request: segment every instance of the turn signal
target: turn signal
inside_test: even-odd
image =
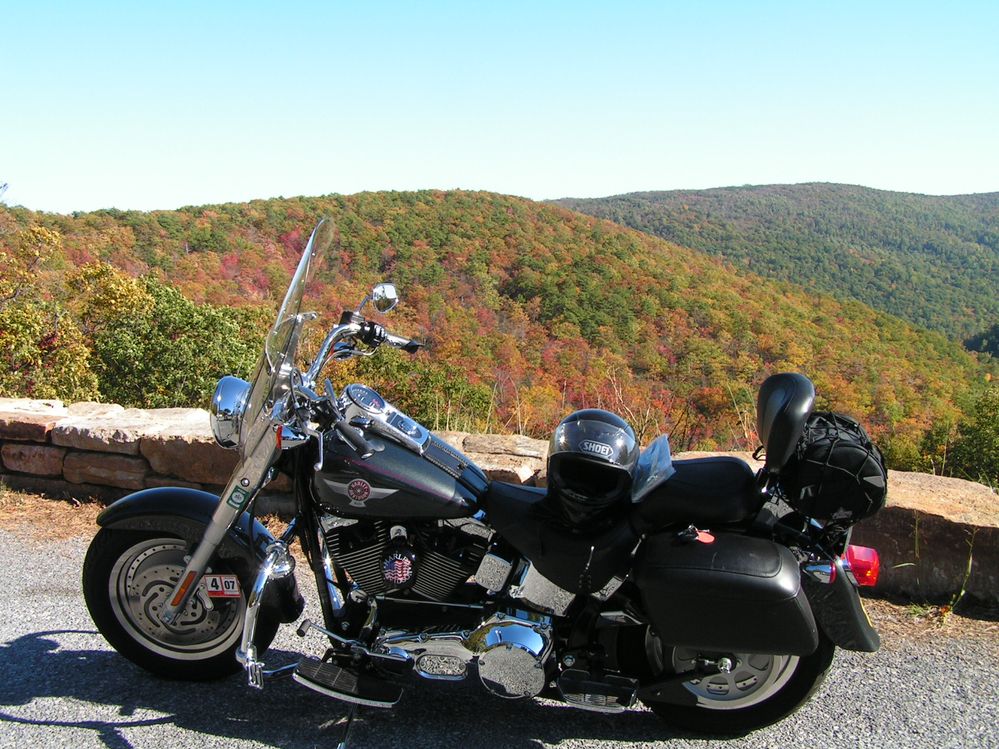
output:
[[[880,562],[878,552],[874,548],[852,545],[848,545],[845,556],[851,571],[859,586],[875,586],[878,580],[880,568]]]

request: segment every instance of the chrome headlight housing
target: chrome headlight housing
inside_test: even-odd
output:
[[[210,423],[215,438],[219,445],[225,448],[238,448],[241,422],[245,411],[251,386],[247,381],[231,376],[226,376],[220,380],[213,395],[210,410]]]

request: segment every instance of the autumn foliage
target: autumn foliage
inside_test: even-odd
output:
[[[799,370],[815,380],[821,406],[858,416],[899,465],[923,466],[925,436],[939,423],[957,424],[965,408],[984,386],[987,365],[941,334],[926,332],[868,307],[740,271],[701,252],[561,208],[488,193],[426,191],[280,199],[145,213],[108,211],[62,216],[5,208],[4,217],[13,232],[43,230],[59,237],[56,249],[32,281],[41,298],[59,299],[87,340],[102,397],[150,405],[205,405],[213,379],[230,372],[244,376],[311,228],[323,214],[336,220],[340,237],[335,257],[319,272],[307,303],[324,314],[304,346],[312,350],[343,308],[355,306],[376,280],[395,281],[404,301],[386,323],[395,331],[426,340],[428,349],[414,358],[392,353],[349,364],[332,373],[337,384],[362,379],[433,428],[521,432],[545,438],[561,417],[579,407],[598,406],[623,414],[645,440],[668,431],[676,449],[754,449],[755,391],[767,374]],[[143,366],[133,382],[125,366],[131,355],[153,363],[155,352],[163,364]],[[198,386],[185,390],[176,385],[178,371],[187,371]],[[162,384],[153,390],[138,387],[141,377]]]

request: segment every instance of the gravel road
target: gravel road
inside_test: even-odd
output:
[[[0,529],[0,589],[8,592],[0,622],[0,747],[105,747],[109,749],[175,747],[279,747],[293,749],[336,747],[344,729],[345,707],[286,680],[268,685],[264,691],[250,690],[240,676],[210,684],[187,684],[154,679],[114,653],[95,630],[80,595],[79,575],[87,539],[43,542]],[[735,740],[698,739],[673,731],[647,710],[612,717],[579,711],[548,701],[507,702],[470,689],[429,685],[408,692],[394,711],[361,710],[353,726],[352,747],[565,747],[865,747],[999,747],[999,655],[995,645],[978,638],[905,639],[887,636],[884,649],[873,655],[839,652],[828,682],[806,707],[780,724]],[[290,661],[301,642],[287,626],[279,635],[270,657]]]

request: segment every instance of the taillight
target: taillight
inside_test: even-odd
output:
[[[876,585],[879,576],[880,564],[878,552],[874,548],[852,545],[847,545],[845,557],[850,570],[858,585],[868,587]]]

